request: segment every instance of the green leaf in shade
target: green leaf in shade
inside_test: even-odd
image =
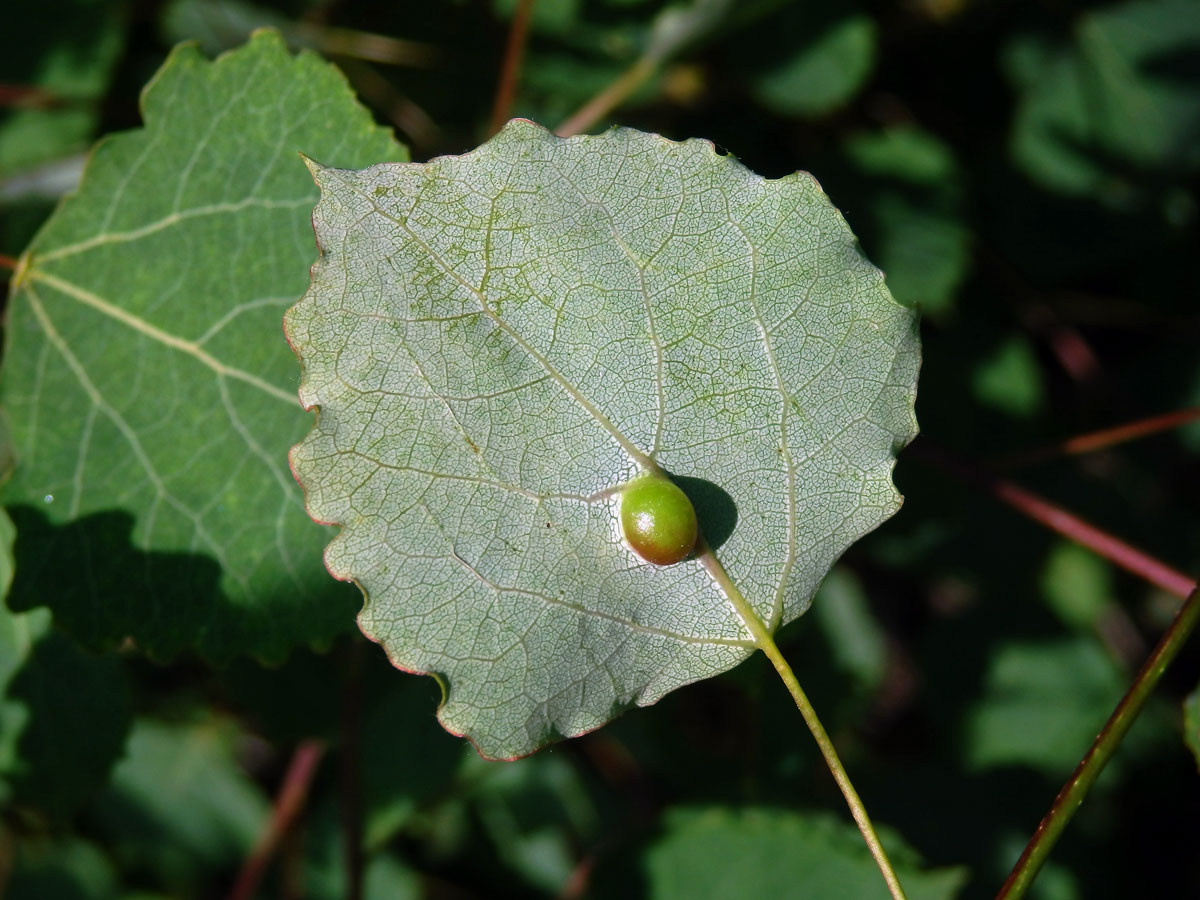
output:
[[[131,703],[126,675],[120,661],[113,657],[96,657],[78,648],[74,642],[51,628],[44,609],[15,617],[18,633],[25,642],[23,665],[11,675],[0,711],[0,726],[6,730],[15,723],[19,729],[14,735],[0,737],[0,748],[10,749],[15,738],[15,756],[7,761],[9,769],[0,773],[11,785],[13,802],[38,809],[55,821],[67,821],[107,780],[112,767],[122,751],[131,719]]]
[[[1200,685],[1185,698],[1183,705],[1183,723],[1184,739],[1186,744],[1196,759],[1198,767],[1200,764]]]
[[[819,4],[793,4],[783,15],[767,19],[759,29],[753,29],[744,45],[747,61],[755,69],[751,82],[753,97],[775,113],[786,116],[815,117],[831,113],[854,97],[874,68],[876,49],[876,24],[871,16],[838,6],[823,7]]]
[[[120,891],[118,875],[112,863],[96,845],[78,838],[68,837],[53,841],[26,842],[17,850],[10,878],[4,886],[4,900],[115,900],[129,896]]]
[[[112,781],[93,808],[92,819],[124,870],[148,871],[175,896],[201,896],[205,880],[214,871],[233,871],[253,846],[269,813],[270,804],[260,788],[246,776],[235,757],[237,731],[219,722],[174,724],[139,719],[130,737],[127,752],[113,773]]]
[[[1058,191],[1091,195],[1118,207],[1129,203],[1141,181],[1160,187],[1164,179],[1178,178],[1200,166],[1200,105],[1195,60],[1200,38],[1200,6],[1190,0],[1155,0],[1124,3],[1081,15],[1075,24],[1072,45],[1055,52],[1025,41],[1013,45],[1009,54],[1009,66],[1022,92],[1012,131],[1012,151],[1019,164],[1040,182]]]
[[[648,705],[675,688],[731,668],[755,648],[719,574],[724,571],[770,630],[801,615],[833,560],[897,509],[900,499],[890,479],[896,449],[912,438],[918,350],[913,314],[894,302],[834,207],[807,173],[766,181],[699,140],[680,144],[630,130],[562,140],[530,122],[517,121],[469,155],[354,172],[311,165],[323,194],[313,218],[322,254],[308,295],[287,314],[286,329],[303,365],[302,400],[320,411],[315,429],[291,454],[313,518],[344,526],[325,554],[331,573],[357,582],[368,598],[359,625],[404,669],[436,674],[444,686],[441,722],[494,758],[526,754],[553,739],[592,730],[633,704]],[[709,550],[673,567],[644,565],[621,541],[615,512],[620,487],[649,466],[670,471],[693,500]]]
[[[364,844],[369,849],[384,847],[413,816],[420,807],[448,790],[462,760],[464,745],[446,734],[428,715],[430,704],[436,701],[436,690],[432,682],[414,677],[399,677],[391,670],[387,690],[364,715],[359,760],[364,800]]]
[[[240,0],[172,0],[163,7],[160,19],[160,30],[165,41],[171,44],[187,41],[196,41],[205,54],[215,55],[242,44],[258,28],[274,28],[289,39],[288,30],[293,23],[287,15],[269,7]]]
[[[404,155],[386,131],[375,126],[337,71],[311,54],[289,55],[277,35],[264,31],[239,50],[210,63],[189,45],[176,49],[142,96],[145,128],[110,138],[96,147],[79,192],[63,203],[21,260],[8,325],[0,399],[8,413],[19,466],[2,494],[18,527],[18,572],[10,605],[19,610],[49,603],[58,624],[90,643],[111,644],[129,636],[144,650],[160,658],[190,647],[213,659],[249,652],[276,659],[301,642],[323,641],[348,627],[357,600],[351,591],[330,591],[316,552],[328,537],[305,518],[300,494],[285,464],[286,448],[306,431],[310,418],[296,405],[294,364],[278,333],[281,312],[303,292],[311,239],[309,210],[316,193],[296,155],[300,149],[354,166]]]
[[[933,135],[912,127],[897,127],[885,131],[853,134],[842,147],[853,171],[853,182],[847,185],[847,193],[862,197],[861,215],[856,205],[852,218],[868,251],[885,272],[890,290],[899,302],[918,308],[923,314],[938,315],[947,312],[970,265],[970,233],[963,220],[961,172],[950,148]],[[847,209],[853,200],[849,196],[842,200]]]
[[[883,630],[871,611],[861,582],[845,567],[835,567],[822,584],[813,602],[813,615],[828,644],[833,660],[839,669],[851,676],[861,688],[870,690],[879,686],[886,672],[887,658],[886,638]]]
[[[1124,680],[1118,667],[1093,640],[1083,637],[1051,643],[1011,643],[998,650],[988,669],[983,694],[970,713],[965,738],[965,757],[977,769],[1007,765],[1027,765],[1057,776],[1070,771],[1092,742],[1124,690]]]
[[[12,678],[28,660],[34,643],[50,629],[51,615],[48,610],[37,610],[22,614],[12,613],[2,599],[0,599],[0,806],[11,798],[11,787],[6,779],[16,770],[18,762],[17,740],[29,717],[29,711],[25,703],[9,698],[8,691]],[[6,595],[12,579],[14,564],[12,549],[15,537],[15,529],[8,515],[0,509],[0,598]],[[0,439],[0,453],[6,444]]]
[[[363,874],[363,883],[364,900],[423,900],[429,893],[420,874],[394,855],[380,853],[370,857]],[[329,900],[340,900],[344,895],[342,891],[342,883],[329,895]]]
[[[459,779],[473,786],[467,796],[472,816],[478,819],[496,855],[527,884],[548,895],[560,895],[569,889],[569,881],[578,864],[577,846],[595,844],[601,820],[593,798],[579,768],[562,755],[549,753],[501,766],[471,756],[465,762]]]
[[[822,814],[806,814],[772,809],[680,808],[667,812],[660,836],[645,853],[643,864],[647,882],[645,896],[654,900],[722,900],[733,897],[760,897],[775,900],[867,900],[884,900],[888,895],[876,866],[853,825]],[[885,832],[883,839],[910,900],[934,900],[955,897],[968,876],[964,869],[922,870],[914,854]]]
[[[1051,551],[1041,578],[1042,593],[1051,609],[1064,623],[1078,629],[1094,628],[1106,609],[1115,604],[1111,565],[1093,552],[1074,543],[1061,541]]]
[[[1079,880],[1069,866],[1058,861],[1053,854],[1043,865],[1038,872],[1036,880],[1031,886],[1027,895],[1032,900],[1086,900],[1088,895],[1080,888]],[[1010,872],[1028,843],[1029,834],[1006,828],[1004,833],[996,838],[990,854],[993,858],[992,869],[997,875],[997,883]]]
[[[55,820],[68,820],[104,781],[122,748],[130,720],[130,706],[125,675],[116,659],[89,656],[51,628],[52,614],[43,608],[15,614],[0,600],[0,808],[12,803],[34,808]],[[0,597],[6,592],[13,573],[14,528],[8,516],[0,510]]]
[[[533,3],[528,27],[534,34],[560,35],[578,25],[582,5],[581,0],[557,0],[549,3]],[[520,0],[492,0],[491,5],[493,13],[498,17],[505,20],[511,20]]]
[[[635,67],[647,67],[652,73],[721,32],[738,5],[729,0],[702,0],[665,4],[612,3],[607,8],[593,4],[570,2],[534,3],[530,29],[548,38],[531,42],[515,107],[519,114],[542,121],[560,121]],[[645,83],[621,104],[628,108],[661,97],[665,81],[656,74],[649,74]],[[495,0],[494,7],[498,13],[509,15],[516,0]]]
[[[39,0],[35,15],[20,15],[13,9],[5,28],[0,29],[0,84],[41,91],[25,102],[0,105],[0,177],[87,148],[99,118],[100,104],[124,45],[124,4],[102,0]],[[0,181],[0,198],[5,193]]]
[[[303,885],[303,897],[307,900],[345,900],[351,876],[347,870],[345,847],[346,838],[344,820],[336,804],[325,803],[305,810],[302,846],[295,852],[299,870],[294,875],[296,882]],[[402,854],[390,848],[367,854],[362,872],[362,900],[429,900],[432,892],[421,873],[406,863]],[[266,892],[260,896],[273,896]]]
[[[973,392],[979,402],[1018,418],[1028,418],[1040,411],[1044,404],[1044,392],[1040,367],[1027,338],[1021,335],[1013,335],[1002,341],[988,357],[982,359],[976,366],[972,378]]]

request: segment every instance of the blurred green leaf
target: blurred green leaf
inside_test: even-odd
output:
[[[0,622],[10,619],[11,615],[3,601],[7,596],[13,578],[15,567],[13,548],[16,536],[15,526],[6,512],[0,508]],[[5,654],[0,654],[0,687],[4,682]],[[0,480],[8,476],[11,467],[7,464],[0,464]],[[6,453],[7,443],[0,438],[0,458]]]
[[[398,859],[395,855],[381,853],[373,856],[369,860],[364,871],[363,900],[426,900],[428,894],[418,873]],[[330,900],[340,900],[344,895],[340,893],[330,894]]]
[[[775,113],[783,116],[816,117],[830,113],[850,101],[864,84],[874,68],[876,52],[876,25],[872,16],[856,11],[853,6],[812,3],[792,3],[784,12],[766,18],[739,40],[740,60],[749,68],[753,95],[761,103]]]
[[[403,150],[357,105],[340,73],[310,53],[290,57],[277,34],[261,32],[244,48],[209,63],[187,44],[174,52],[143,96],[146,128],[113,137],[96,148],[80,191],[62,204],[27,252],[10,309],[1,396],[20,463],[2,495],[18,525],[18,570],[10,605],[19,610],[50,603],[57,623],[89,643],[111,645],[131,635],[141,650],[162,658],[189,647],[212,659],[248,652],[277,660],[299,643],[325,641],[350,626],[359,597],[330,583],[320,567],[320,548],[327,536],[304,517],[302,497],[286,465],[286,448],[306,430],[310,418],[296,404],[294,362],[278,331],[281,313],[304,289],[311,248],[310,208],[316,191],[298,159],[300,149],[357,165],[403,156]]]
[[[25,658],[8,682],[0,725],[6,733],[13,728],[17,749],[6,774],[15,803],[42,811],[53,820],[66,821],[107,781],[110,770],[123,749],[131,718],[131,704],[126,676],[119,660],[112,657],[96,657],[78,648],[71,640],[49,628],[49,616],[41,611],[13,618],[16,622],[8,637],[15,637]],[[12,737],[5,736],[0,747],[11,748]]]
[[[118,873],[99,847],[79,838],[67,837],[62,839],[25,842],[17,852],[10,881],[3,887],[5,900],[115,900],[126,895],[120,890]]]
[[[868,252],[884,271],[895,299],[928,315],[939,316],[949,311],[970,264],[970,233],[963,220],[961,171],[949,146],[931,134],[912,127],[895,127],[884,131],[855,133],[844,142],[843,150],[851,166],[855,183],[846,185],[847,193],[838,192]],[[863,209],[848,206],[860,198]]]
[[[1067,774],[1087,750],[1125,689],[1124,675],[1093,639],[1081,637],[1050,642],[1010,643],[999,647],[989,665],[983,690],[970,711],[965,733],[965,759],[976,769],[1009,765],[1027,765],[1058,778]]]
[[[1200,766],[1200,685],[1186,697],[1183,706],[1184,722],[1183,729],[1185,742],[1195,758],[1198,766]]]
[[[979,402],[1017,418],[1027,418],[1039,412],[1045,403],[1041,371],[1028,339],[1020,335],[1011,335],[996,346],[991,355],[976,363],[972,378],[973,393]]]
[[[1085,900],[1085,894],[1080,890],[1079,882],[1068,867],[1059,862],[1056,855],[1052,855],[1039,871],[1037,877],[1026,896],[1031,900]],[[1016,863],[1028,842],[1029,835],[1016,832],[1006,834],[996,848],[996,871],[1006,875]]]
[[[291,874],[292,879],[302,885],[302,896],[307,900],[344,900],[348,893],[348,876],[346,864],[344,819],[337,803],[326,802],[306,810],[299,864],[302,871]],[[427,888],[419,871],[408,863],[393,846],[366,853],[362,874],[362,900],[429,900],[436,888]],[[286,886],[281,884],[276,888],[268,882],[259,895],[263,897],[278,896]]]
[[[37,809],[60,821],[70,818],[105,780],[124,742],[130,714],[125,677],[116,660],[92,657],[52,630],[50,611],[43,609],[14,614],[0,598],[0,808],[14,802]],[[0,597],[6,595],[13,571],[14,526],[6,513],[0,512]],[[60,862],[52,862],[49,868],[57,871]],[[63,862],[68,869],[75,864]]]
[[[22,614],[11,613],[4,601],[0,599],[0,806],[10,801],[11,789],[6,778],[16,770],[18,762],[18,738],[31,714],[26,704],[9,696],[9,686],[13,677],[27,662],[35,642],[45,635],[50,628],[51,616],[48,610],[36,610]],[[13,552],[15,529],[7,513],[0,509],[0,598],[6,597],[12,578],[14,565]]]
[[[466,751],[466,745],[448,734],[438,725],[433,713],[439,698],[438,686],[427,679],[400,675],[391,670],[386,693],[374,703],[364,718],[360,759],[362,784],[365,803],[364,840],[368,849],[385,846],[400,828],[404,827],[418,808],[448,789]]]
[[[468,759],[463,772],[464,779],[479,779],[466,798],[500,859],[527,883],[541,891],[556,895],[563,891],[576,864],[576,846],[589,841],[596,831],[596,811],[577,770],[567,759],[549,752],[511,763],[498,764],[474,758]]]
[[[196,41],[205,55],[214,56],[241,44],[257,29],[267,27],[275,28],[285,34],[292,22],[288,16],[273,8],[240,0],[170,0],[161,12],[161,30],[168,44],[174,44],[184,41]]]
[[[4,177],[16,171],[59,158],[87,147],[99,119],[99,105],[123,48],[125,25],[124,3],[107,0],[42,0],[24,16],[12,10],[13,17],[0,32],[0,85],[37,91],[27,102],[0,105],[0,198],[3,194]]]
[[[111,786],[97,799],[91,815],[123,869],[150,872],[176,896],[202,896],[206,878],[234,871],[261,832],[270,808],[267,796],[245,775],[235,758],[237,731],[221,721],[173,724],[139,718],[130,737],[126,754],[114,771]]]
[[[660,6],[613,3],[617,10],[564,4],[534,4],[534,25],[556,34],[558,41],[543,48],[533,43],[523,72],[520,96],[516,105],[517,115],[538,121],[555,123],[565,118],[636,65],[649,67],[645,81],[623,104],[627,107],[657,96],[662,83],[657,75],[661,66],[711,37],[723,22],[733,5],[731,0],[694,0]]]
[[[1079,629],[1094,627],[1105,609],[1115,602],[1111,566],[1093,552],[1074,543],[1063,541],[1056,544],[1048,557],[1041,581],[1043,593],[1050,607],[1067,625]]]
[[[733,897],[760,897],[775,900],[850,900],[887,898],[888,891],[855,826],[823,814],[809,814],[769,809],[683,808],[670,810],[664,818],[661,834],[645,852],[646,896],[658,900],[722,900]],[[915,857],[887,835],[883,837],[907,895],[914,900],[955,897],[968,875],[964,869],[921,870]]]
[[[866,691],[879,686],[887,665],[885,635],[871,610],[859,580],[846,567],[838,566],[833,569],[822,584],[813,600],[812,613],[823,632],[831,650],[834,662],[840,670],[848,674]]]
[[[531,31],[536,34],[560,35],[577,26],[583,7],[582,0],[553,0],[553,2],[533,2],[529,26]],[[492,0],[492,9],[497,16],[506,20],[511,19],[520,0]]]
[[[1200,5],[1190,0],[1140,0],[1082,13],[1074,25],[1072,45],[1051,51],[1043,43],[1015,42],[1010,48],[1010,63],[1021,92],[1012,134],[1012,149],[1017,162],[1029,173],[1054,190],[1088,194],[1103,203],[1121,207],[1136,199],[1139,190],[1186,177],[1200,164],[1200,67]]]
[[[691,0],[685,3],[668,4],[654,19],[647,44],[644,50],[644,57],[658,64],[666,62],[691,45],[709,35],[722,21],[728,12],[736,6],[734,0]]]

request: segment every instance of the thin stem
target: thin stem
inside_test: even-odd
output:
[[[764,630],[762,635],[757,636],[760,648],[769,659],[786,686],[811,732],[838,786],[841,790],[851,813],[867,845],[870,852],[881,872],[894,900],[904,900],[905,895],[870,819],[864,804],[858,794],[815,710],[770,634]]]
[[[653,58],[641,57],[616,79],[588,101],[577,111],[555,129],[555,134],[566,137],[586,131],[634,93],[654,74],[659,65]]]
[[[343,56],[389,65],[425,68],[432,66],[438,58],[438,52],[431,45],[348,28],[319,25],[308,23],[297,23],[293,28],[293,34],[310,43],[323,54]]]
[[[1196,585],[1195,579],[1173,568],[1081,518],[1027,490],[1007,481],[997,480],[990,485],[993,495],[1047,527],[1087,547],[1115,564],[1178,597],[1187,597]]]
[[[1017,900],[1025,895],[1058,839],[1136,718],[1167,667],[1175,657],[1200,620],[1200,591],[1194,590],[1183,605],[1140,671],[1089,750],[1058,794],[997,896],[997,900]]]
[[[60,104],[60,99],[54,94],[38,86],[17,84],[0,83],[0,107],[29,108],[50,108]]]
[[[509,118],[515,96],[528,35],[528,28],[534,0],[519,0],[510,27],[490,121],[489,134],[496,134]]]
[[[1007,468],[1061,456],[1084,454],[1171,429],[1200,420],[1200,407],[1190,407],[1163,414],[1137,420],[1113,427],[1079,435],[1051,445],[1003,459],[997,465]]]
[[[905,900],[905,894],[875,830],[865,807],[849,777],[826,730],[765,624],[742,594],[701,538],[698,547],[698,559],[721,588],[751,633],[757,646],[769,659],[795,702],[841,792],[870,852],[882,874],[893,900]]]
[[[428,148],[439,140],[440,129],[424,109],[395,88],[391,82],[370,65],[354,59],[347,58],[340,61],[339,65],[351,80],[358,94],[391,120],[412,144]]]
[[[293,753],[276,799],[272,815],[251,853],[244,862],[228,900],[251,900],[272,857],[302,811],[317,767],[325,751],[323,743],[315,739],[300,742]]]
[[[913,455],[927,460],[971,483],[981,486],[996,498],[1050,529],[1092,550],[1104,558],[1179,598],[1187,598],[1196,587],[1196,580],[1057,505],[1012,482],[995,477],[951,456],[944,451],[933,447],[926,441],[913,445]]]
[[[0,267],[16,271],[18,265],[18,261],[17,259],[6,254],[0,253]]]

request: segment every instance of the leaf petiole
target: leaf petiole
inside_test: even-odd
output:
[[[701,537],[697,547],[697,558],[722,590],[750,632],[756,645],[769,659],[796,704],[844,798],[851,813],[886,883],[893,900],[905,900],[904,891],[873,826],[868,813],[838,755],[833,743],[791,668],[776,644],[770,631],[732,580]]]

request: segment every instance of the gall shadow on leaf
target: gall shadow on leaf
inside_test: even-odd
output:
[[[716,550],[730,537],[736,527],[738,516],[736,502],[723,488],[708,480],[694,477],[672,475],[672,480],[681,488],[691,501],[695,509],[700,530],[711,549]]]

